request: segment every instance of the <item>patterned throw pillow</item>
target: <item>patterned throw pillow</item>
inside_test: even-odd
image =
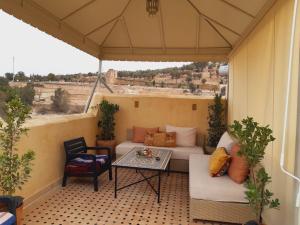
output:
[[[136,127],[134,125],[133,130],[133,134],[132,141],[136,143],[144,143],[146,134],[148,133],[146,132],[157,132],[159,131],[159,127],[152,128],[148,128]]]
[[[166,135],[165,147],[176,147],[176,132],[167,132]]]
[[[153,146],[154,138],[154,136],[155,132],[149,132],[149,130],[145,136],[145,139],[144,144],[147,146]]]
[[[226,149],[222,147],[221,148],[217,148],[211,156],[209,166],[209,171],[211,176],[213,177],[217,177],[222,176],[226,173],[228,169],[230,164],[231,156],[227,154]]]
[[[158,133],[154,133],[154,135],[153,146],[160,147],[165,147],[166,143],[166,138],[167,136],[165,132],[162,132]]]

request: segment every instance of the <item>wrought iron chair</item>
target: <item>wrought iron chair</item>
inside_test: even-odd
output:
[[[111,149],[108,147],[87,147],[84,137],[74,139],[70,140],[64,142],[64,146],[66,155],[66,160],[64,170],[64,175],[62,185],[63,187],[66,186],[67,178],[70,177],[93,177],[94,186],[94,190],[98,192],[98,176],[108,170],[109,172],[109,180],[112,180],[111,155]],[[96,155],[87,153],[88,150],[106,150],[108,154],[106,155]]]

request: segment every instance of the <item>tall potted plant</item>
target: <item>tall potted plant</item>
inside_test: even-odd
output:
[[[271,178],[261,164],[264,157],[266,148],[269,143],[274,141],[275,139],[272,135],[272,131],[269,126],[261,126],[250,117],[247,118],[240,121],[235,121],[229,128],[231,134],[239,141],[240,149],[238,153],[240,156],[245,158],[248,164],[250,171],[250,175],[245,184],[247,191],[245,192],[246,198],[249,202],[250,206],[255,213],[256,217],[256,221],[250,221],[249,224],[261,224],[262,222],[261,215],[264,208],[271,208],[279,209],[280,203],[278,199],[273,197],[273,193],[265,187],[271,182]]]
[[[114,118],[115,113],[119,111],[119,106],[116,104],[110,103],[106,100],[104,100],[97,106],[99,106],[100,114],[100,121],[98,122],[98,126],[100,129],[100,134],[97,139],[97,145],[100,146],[111,147],[113,151],[112,153],[114,157],[115,156],[114,149],[116,144],[114,131],[115,133],[115,116]]]
[[[35,155],[33,151],[29,149],[24,155],[18,154],[17,143],[23,135],[27,133],[28,129],[23,126],[30,113],[30,108],[21,101],[20,97],[15,95],[5,104],[4,111],[4,119],[1,121],[0,119],[0,190],[2,194],[1,198],[8,200],[13,203],[17,208],[16,212],[17,220],[17,224],[20,224],[22,213],[22,203],[23,199],[19,196],[13,196],[16,191],[21,189],[23,184],[30,178],[30,174],[32,165]],[[1,203],[1,208],[5,207]]]
[[[214,101],[212,105],[211,103],[208,107],[208,134],[207,143],[205,147],[206,154],[207,153],[212,153],[215,148],[217,145],[222,135],[226,130],[225,109],[225,108],[222,102],[222,98],[221,94],[215,94]]]

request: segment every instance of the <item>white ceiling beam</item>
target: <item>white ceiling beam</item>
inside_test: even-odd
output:
[[[198,54],[200,43],[199,43],[200,41],[200,27],[201,21],[200,23],[201,17],[198,13],[196,25],[197,26],[196,29],[196,39],[197,43],[196,44],[197,52]]]
[[[101,29],[108,24],[114,21],[114,20],[118,20],[117,21],[123,16],[131,1],[132,0],[128,0],[127,4],[125,6],[119,15],[113,18],[101,25],[95,28],[89,32],[84,35],[87,36],[88,36],[96,32]]]
[[[204,19],[213,29],[230,47],[231,49],[232,47],[232,45],[225,37],[214,25],[215,24],[211,24],[213,23],[208,20],[209,19]]]
[[[235,34],[238,36],[241,36],[241,34],[227,26],[208,16],[206,15],[202,12],[189,0],[186,1],[194,8],[194,11],[195,9],[197,13],[203,17],[217,24],[225,29],[226,29]]]
[[[59,20],[63,21],[77,13],[88,6],[94,3],[96,0],[92,0],[88,2],[83,5],[77,9],[71,12]]]
[[[218,0],[220,1],[231,7],[236,10],[239,11],[244,14],[252,18],[253,20],[255,17],[255,16],[248,12],[233,4],[232,4],[226,0]]]
[[[77,30],[75,29],[71,26],[63,21],[59,20],[61,19],[57,17],[57,16],[50,12],[46,9],[41,6],[34,1],[32,0],[22,0],[21,5],[23,7],[24,7],[24,3],[28,4],[32,7],[37,11],[42,13],[53,20],[56,21],[57,25],[59,29],[62,29],[62,26],[68,29],[68,30],[72,30],[73,32],[78,34],[78,35],[82,37],[82,42],[85,43],[87,39],[89,42],[97,45],[94,41],[88,38],[86,39],[85,35]]]
[[[158,18],[159,20],[160,32],[162,49],[165,50],[166,48],[165,33],[164,29],[163,14],[161,5],[161,1],[159,4],[159,10],[158,15],[159,13],[159,18]]]
[[[109,31],[105,36],[105,37],[101,43],[100,46],[101,51],[102,49],[104,44],[109,36],[110,35],[117,24],[119,22],[120,18],[116,19],[113,25]]]
[[[133,50],[133,46],[131,37],[129,31],[127,24],[124,17],[122,17],[121,20],[124,26],[126,33],[128,37],[130,47],[132,50],[132,55],[134,53]]]
[[[233,54],[246,39],[256,27],[262,20],[264,17],[274,5],[277,1],[278,0],[268,0],[262,8],[258,13],[256,17],[250,24],[247,28],[242,34],[240,38],[237,43],[235,43],[233,50],[230,52],[229,57]]]

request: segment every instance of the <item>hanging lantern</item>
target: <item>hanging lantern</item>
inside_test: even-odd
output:
[[[159,0],[146,0],[146,9],[149,15],[149,16],[153,16],[154,15],[158,12],[159,6]]]

